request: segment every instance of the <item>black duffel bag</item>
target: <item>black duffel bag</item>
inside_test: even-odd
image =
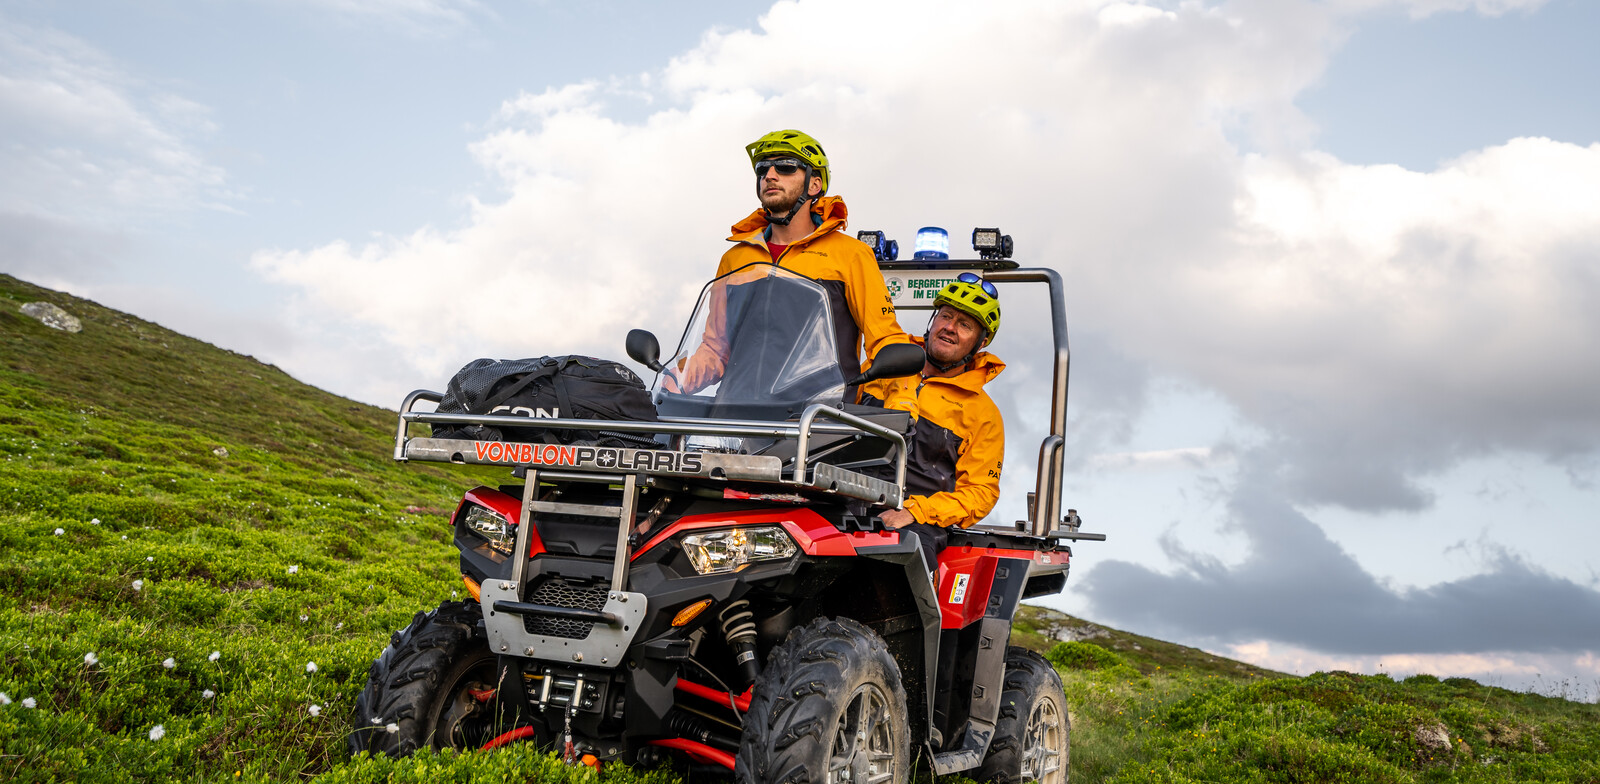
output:
[[[658,421],[657,413],[642,380],[626,366],[612,361],[577,355],[510,360],[476,359],[452,376],[437,412],[526,416],[532,418],[560,418],[605,420]],[[493,441],[575,444],[633,448],[655,448],[659,446],[650,434],[595,430],[433,424],[433,437]]]

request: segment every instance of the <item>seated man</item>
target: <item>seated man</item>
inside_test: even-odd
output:
[[[887,511],[880,517],[889,526],[921,537],[928,568],[932,571],[936,552],[944,546],[948,527],[970,527],[986,516],[998,499],[1004,444],[1003,424],[999,410],[982,387],[1004,369],[1004,363],[981,349],[993,339],[1000,322],[1000,308],[993,285],[972,273],[965,273],[938,293],[933,314],[923,337],[911,340],[924,346],[928,358],[920,376],[876,380],[863,386],[863,402],[909,412],[917,420],[908,447],[905,508]]]

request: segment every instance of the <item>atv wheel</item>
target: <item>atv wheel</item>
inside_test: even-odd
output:
[[[487,646],[481,627],[481,608],[475,603],[447,602],[431,613],[418,613],[407,628],[394,634],[389,645],[371,667],[366,686],[357,699],[353,723],[357,728],[348,739],[351,754],[367,751],[402,757],[424,747],[466,749],[480,747],[496,736],[495,700],[497,660]]]
[[[993,741],[975,778],[1005,784],[1029,781],[1064,784],[1068,777],[1070,726],[1063,689],[1058,674],[1043,658],[1029,650],[1013,646],[1007,650],[1005,677],[1000,710]]]
[[[793,632],[772,654],[755,687],[736,760],[735,773],[740,784],[779,782],[799,784],[902,784],[907,780],[910,763],[906,700],[898,666],[879,635],[853,620],[820,618]]]

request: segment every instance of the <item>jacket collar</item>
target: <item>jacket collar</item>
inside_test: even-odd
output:
[[[821,215],[821,222],[810,235],[793,244],[801,245],[835,230],[845,230],[847,223],[847,209],[841,198],[836,196],[826,196],[811,202],[811,213]],[[734,242],[748,242],[765,245],[763,234],[769,225],[763,210],[758,209],[751,214],[731,227],[732,236],[727,239]]]
[[[947,383],[974,392],[980,391],[984,385],[999,375],[1006,367],[1005,363],[997,357],[985,351],[980,350],[969,364],[968,368],[954,377],[930,377],[925,381]],[[911,336],[914,343],[925,348],[925,339],[921,336]]]

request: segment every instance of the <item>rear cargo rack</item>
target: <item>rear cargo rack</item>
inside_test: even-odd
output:
[[[746,481],[776,483],[844,496],[882,506],[899,507],[903,500],[907,450],[904,435],[889,428],[823,404],[809,405],[796,422],[663,417],[657,422],[528,417],[508,415],[444,414],[412,410],[418,402],[440,402],[442,393],[416,389],[402,402],[396,434],[394,460],[509,466],[538,470],[546,477],[613,475],[620,482],[624,476],[640,474],[725,481]],[[755,437],[795,440],[796,452],[791,461],[771,455],[747,455],[685,449],[651,449],[420,437],[407,437],[411,423],[623,432],[649,435]],[[898,447],[893,483],[809,458],[812,435],[840,435],[883,438]]]

